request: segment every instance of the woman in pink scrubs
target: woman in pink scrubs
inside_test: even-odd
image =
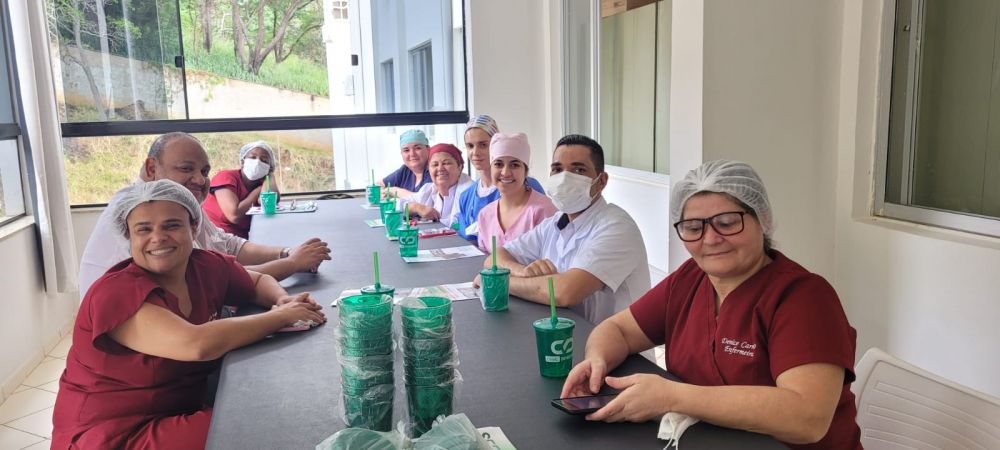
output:
[[[198,202],[186,188],[170,180],[148,182],[123,198],[115,212],[116,224],[129,243],[132,257],[114,266],[93,284],[79,310],[53,415],[52,449],[128,448],[185,449],[204,448],[212,410],[202,404],[207,376],[218,368],[222,356],[230,350],[247,345],[297,321],[325,322],[321,308],[307,295],[289,296],[271,276],[247,272],[230,256],[193,248],[193,235],[202,216]],[[222,305],[251,303],[271,308],[267,313],[219,320]]]
[[[530,159],[530,148],[525,133],[509,135],[498,133],[491,138],[490,149],[491,169],[490,176],[500,195],[498,199],[488,204],[480,211],[477,221],[479,225],[478,244],[480,249],[488,253],[492,251],[492,237],[496,237],[496,245],[500,247],[535,227],[538,223],[558,212],[548,197],[531,188],[528,183],[528,163]]]

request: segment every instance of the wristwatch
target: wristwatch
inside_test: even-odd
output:
[[[289,257],[291,249],[288,247],[286,247],[282,249],[279,255],[279,258],[285,258]]]

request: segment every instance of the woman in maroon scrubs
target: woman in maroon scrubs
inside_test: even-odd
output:
[[[571,371],[564,385],[562,397],[592,395],[605,383],[623,392],[602,409],[588,416],[588,420],[619,421],[648,421],[673,411],[722,426],[772,435],[795,449],[861,449],[854,397],[849,388],[853,379],[856,331],[850,326],[834,289],[821,277],[810,272],[771,247],[772,211],[761,179],[749,165],[730,161],[711,161],[688,173],[671,191],[671,221],[692,258],[629,307],[600,324],[589,337],[584,360]],[[671,381],[657,375],[641,374],[623,377],[605,377],[628,356],[664,343],[667,369],[684,382]]]
[[[129,240],[132,257],[116,265],[95,282],[84,299],[75,322],[72,345],[63,374],[53,416],[52,449],[136,448],[177,449],[204,448],[212,410],[202,405],[207,376],[218,368],[222,356],[228,351],[256,341],[292,323],[302,321],[325,322],[325,315],[308,294],[289,296],[271,276],[247,272],[232,257],[193,248],[193,234],[202,215],[198,202],[185,187],[168,180],[149,182],[122,200],[114,215],[124,237]],[[223,305],[251,303],[273,308],[264,314],[218,320]]]

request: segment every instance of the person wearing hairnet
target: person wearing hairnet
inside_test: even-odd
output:
[[[276,162],[275,153],[265,141],[255,141],[244,145],[239,152],[240,169],[221,170],[211,180],[209,194],[202,206],[207,219],[224,231],[243,238],[248,238],[252,218],[245,213],[255,205],[259,205],[259,194],[265,190],[279,192],[275,178],[268,176],[274,173]],[[265,187],[266,181],[271,183]]]
[[[474,242],[478,240],[479,227],[478,218],[480,212],[484,207],[500,198],[500,193],[493,181],[491,170],[493,159],[491,155],[492,139],[499,131],[496,121],[488,115],[480,115],[475,117],[468,122],[464,137],[468,160],[473,169],[477,171],[479,178],[468,188],[459,194],[458,232],[459,236]],[[527,177],[526,182],[530,188],[544,195],[544,190],[539,182],[535,178]],[[525,160],[523,164],[531,163]]]
[[[604,154],[601,145],[587,136],[567,135],[559,140],[553,153],[549,179],[545,186],[546,192],[558,212],[501,247],[496,252],[497,265],[511,270],[509,285],[510,294],[535,303],[549,304],[548,277],[553,277],[556,306],[575,309],[591,323],[597,323],[624,309],[650,287],[649,270],[644,243],[639,229],[629,214],[616,205],[608,203],[601,194],[608,182],[608,175],[604,170]],[[478,274],[473,282],[477,287],[480,280]],[[484,264],[487,268],[492,262],[487,258]]]
[[[429,150],[429,142],[424,132],[418,129],[411,129],[401,134],[399,139],[400,153],[404,163],[398,169],[376,183],[383,187],[389,186],[389,189],[383,189],[383,197],[387,194],[400,198],[404,198],[413,195],[422,187],[431,183],[431,176],[428,168]]]
[[[615,400],[586,418],[611,422],[657,420],[666,413],[681,414],[721,426],[768,434],[797,449],[861,449],[854,397],[849,388],[855,376],[853,372],[856,332],[849,323],[832,285],[772,248],[773,214],[762,180],[748,164],[732,161],[710,161],[695,169],[674,185],[670,201],[672,226],[692,257],[627,309],[598,325],[588,338],[584,360],[572,369],[565,382],[562,397],[596,394],[604,383],[622,391]],[[623,377],[606,376],[628,356],[664,343],[667,368],[684,382],[671,381],[658,375],[640,374]]]
[[[320,324],[326,321],[321,307],[306,294],[290,296],[272,276],[247,271],[231,256],[194,248],[194,235],[202,218],[199,202],[187,188],[169,180],[150,181],[123,195],[113,209],[114,231],[127,239],[133,257],[115,265],[94,283],[83,301],[74,326],[72,347],[69,351],[53,413],[52,448],[204,448],[213,410],[202,404],[208,375],[219,368],[224,353],[261,339],[286,326],[300,321]],[[272,309],[266,312],[246,317],[219,319],[223,304],[254,304]]]
[[[79,276],[81,297],[85,295],[92,283],[114,265],[130,257],[128,242],[114,231],[112,212],[123,197],[140,188],[147,182],[164,179],[172,180],[187,188],[198,202],[204,202],[208,194],[210,165],[207,154],[197,138],[185,132],[171,132],[160,136],[154,140],[140,170],[139,179],[115,193],[98,219],[88,240],[81,259]],[[298,272],[315,271],[323,261],[331,259],[329,245],[318,238],[312,238],[295,247],[272,246],[255,243],[221,230],[208,220],[201,220],[198,225],[193,241],[197,248],[206,249],[233,256],[249,270],[268,274],[279,280]]]

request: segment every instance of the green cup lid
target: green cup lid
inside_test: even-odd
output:
[[[575,322],[571,319],[561,317],[557,318],[557,322],[554,327],[550,316],[545,318],[539,319],[533,322],[533,326],[537,329],[548,330],[562,330],[571,328],[575,326]]]
[[[510,274],[510,270],[506,268],[500,267],[493,268],[489,267],[490,268],[485,268],[480,271],[480,275],[491,276],[508,275]]]

